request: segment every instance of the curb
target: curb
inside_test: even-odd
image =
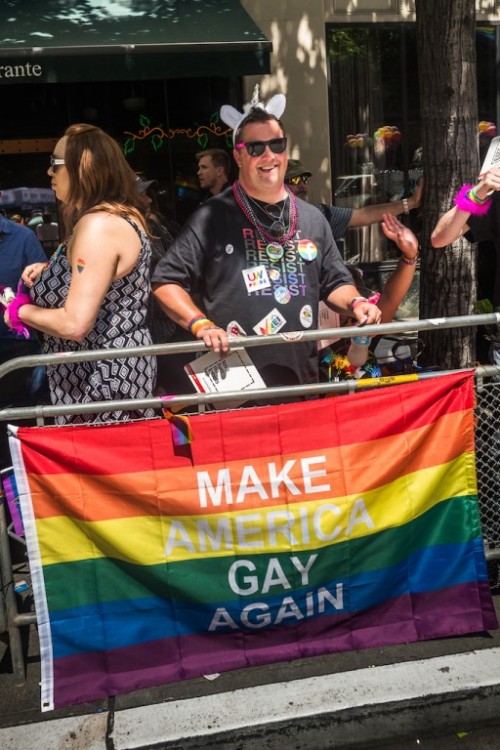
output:
[[[443,728],[463,728],[498,720],[500,701],[500,647],[287,681],[139,707],[46,721],[0,729],[0,747],[4,750],[18,750],[31,747],[46,750],[63,747],[67,750],[244,750],[277,750],[287,746],[297,750],[354,748],[366,743],[373,747],[398,737],[424,735]]]

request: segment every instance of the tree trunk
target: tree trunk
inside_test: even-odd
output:
[[[423,156],[425,187],[424,193],[420,290],[420,318],[437,318],[472,314],[477,297],[476,247],[462,238],[444,249],[432,249],[430,236],[440,216],[454,205],[453,198],[462,184],[475,182],[479,169],[475,23],[475,0],[416,0],[417,37]],[[446,329],[423,334],[424,348],[422,363],[447,369],[466,367],[476,360],[475,328]]]

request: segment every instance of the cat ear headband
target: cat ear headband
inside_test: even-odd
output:
[[[285,110],[286,104],[286,97],[282,94],[277,94],[272,97],[266,105],[259,101],[259,86],[258,83],[255,87],[250,103],[245,105],[242,112],[240,112],[230,105],[222,105],[220,112],[220,116],[224,123],[233,129],[233,146],[235,146],[235,140],[236,134],[244,121],[253,109],[259,108],[279,119]]]

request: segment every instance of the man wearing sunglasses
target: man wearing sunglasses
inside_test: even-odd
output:
[[[344,240],[348,228],[368,226],[382,222],[384,213],[396,216],[403,214],[409,214],[411,210],[419,208],[421,204],[423,188],[423,180],[419,180],[414,192],[409,198],[380,204],[374,204],[354,209],[324,204],[317,204],[319,208],[325,216],[331,227],[335,241]],[[303,200],[308,201],[308,185],[312,172],[306,169],[299,160],[289,159],[285,179],[285,183],[294,194]]]
[[[263,335],[306,331],[317,327],[319,299],[359,321],[368,324],[380,322],[380,310],[359,294],[341,258],[327,223],[316,207],[296,199],[286,188],[284,181],[287,167],[286,136],[280,117],[284,108],[283,95],[277,95],[265,106],[255,101],[244,114],[227,105],[221,109],[221,118],[233,128],[233,155],[240,175],[231,188],[203,204],[190,218],[153,274],[154,293],[168,315],[216,352],[228,352],[230,335]],[[318,382],[316,343],[299,341],[287,346],[253,347],[249,353],[267,386],[280,386]],[[195,304],[193,294],[198,294],[199,304]]]

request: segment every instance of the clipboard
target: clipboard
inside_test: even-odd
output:
[[[486,173],[489,169],[496,167],[500,167],[500,136],[497,136],[492,139],[487,152],[479,173],[479,177]]]
[[[230,391],[246,391],[256,389],[265,389],[266,385],[245,349],[241,348],[232,349],[225,355],[211,351],[195,359],[184,367],[185,371],[196,390],[200,393],[218,393]],[[240,402],[228,402],[227,407],[234,408],[249,399],[245,399]]]

